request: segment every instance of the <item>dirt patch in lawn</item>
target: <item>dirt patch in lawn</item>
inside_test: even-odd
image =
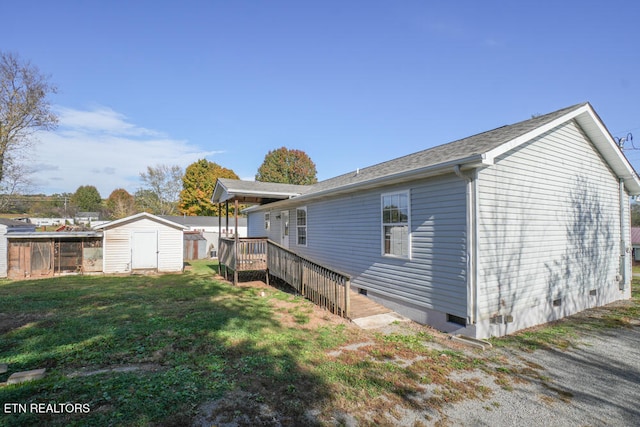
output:
[[[306,300],[300,296],[296,296],[291,289],[276,289],[259,280],[244,282],[239,283],[239,287],[255,289],[258,297],[268,299],[270,304],[274,309],[278,320],[282,326],[289,327],[295,327],[307,329],[315,329],[321,326],[345,324],[352,324],[349,320],[343,318],[333,314],[329,311],[318,306]],[[282,299],[283,294],[288,297],[287,299]],[[282,294],[283,290],[290,293]]]
[[[51,316],[51,313],[0,313],[0,334],[4,334],[17,329],[25,328]]]

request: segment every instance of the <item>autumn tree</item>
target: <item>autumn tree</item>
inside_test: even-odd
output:
[[[52,111],[48,96],[57,92],[56,87],[49,82],[48,77],[42,74],[39,69],[27,61],[21,60],[18,55],[0,52],[0,182],[4,181],[8,165],[11,161],[15,162],[19,153],[30,146],[34,141],[34,132],[52,130],[57,124],[57,115]]]
[[[118,219],[127,217],[135,213],[136,209],[135,204],[134,197],[124,189],[120,188],[113,191],[107,199],[106,204],[107,212],[111,219]]]
[[[154,167],[147,166],[147,171],[139,174],[144,186],[136,194],[136,205],[145,207],[142,210],[155,214],[162,215],[170,215],[175,214],[177,208],[177,204],[182,186],[183,169],[179,166],[158,165]]]
[[[180,194],[180,211],[187,215],[194,216],[215,216],[219,215],[218,206],[212,203],[211,199],[216,182],[218,178],[222,178],[239,179],[237,175],[231,170],[205,159],[200,159],[187,167],[183,179],[183,188]]]
[[[293,149],[287,149],[285,146],[278,149],[269,151],[266,156],[255,177],[255,181],[282,183],[304,185],[308,185],[317,183],[317,174],[315,164],[304,151]]]
[[[70,201],[72,205],[73,205],[81,211],[90,212],[99,211],[101,207],[102,199],[98,191],[95,186],[87,185],[85,186],[80,186],[72,196]]]

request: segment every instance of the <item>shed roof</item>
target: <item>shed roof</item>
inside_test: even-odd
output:
[[[206,239],[201,233],[197,232],[185,232],[184,235],[184,240],[187,241],[196,241],[205,240],[206,242]]]
[[[124,218],[108,222],[94,227],[95,230],[103,229],[107,229],[119,226],[128,223],[137,221],[141,219],[149,219],[165,225],[171,227],[176,228],[184,231],[187,227],[182,225],[146,212],[141,212]]]
[[[50,232],[33,232],[13,231],[6,234],[9,239],[27,239],[31,240],[36,239],[52,239],[63,240],[83,238],[99,238],[103,236],[102,232],[96,231],[72,231]]]
[[[0,218],[0,224],[6,226],[8,230],[9,229],[18,229],[35,230],[36,226],[35,224],[30,223],[23,221],[19,221],[6,218]]]
[[[631,227],[631,243],[634,244],[640,244],[640,227]]]

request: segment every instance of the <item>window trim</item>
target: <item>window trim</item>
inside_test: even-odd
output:
[[[302,246],[306,247],[308,243],[308,212],[306,206],[296,208],[296,243],[298,246]],[[298,211],[304,211],[305,213],[304,218],[306,223],[302,226],[298,224]],[[300,244],[300,235],[299,230],[304,227],[304,236],[305,242]]]
[[[411,198],[410,189],[402,190],[382,193],[380,197],[380,218],[381,230],[380,228],[381,236],[381,255],[385,257],[409,260],[412,259],[412,248],[411,217]],[[385,252],[385,226],[397,225],[398,224],[406,224],[407,228],[407,255],[401,255]],[[407,221],[400,223],[384,223],[384,201],[385,197],[393,196],[395,195],[404,195],[407,199]]]
[[[266,212],[265,214],[264,212],[264,229],[266,230],[270,230],[270,212]]]

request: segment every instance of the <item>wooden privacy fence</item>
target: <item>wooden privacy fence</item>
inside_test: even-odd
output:
[[[221,238],[219,246],[219,263],[226,279],[228,268],[234,271],[234,283],[237,283],[239,271],[266,271],[267,284],[271,276],[281,279],[297,290],[303,296],[316,304],[344,317],[348,317],[350,309],[350,276],[319,264],[305,258],[267,239],[261,238],[241,238],[237,239]]]

